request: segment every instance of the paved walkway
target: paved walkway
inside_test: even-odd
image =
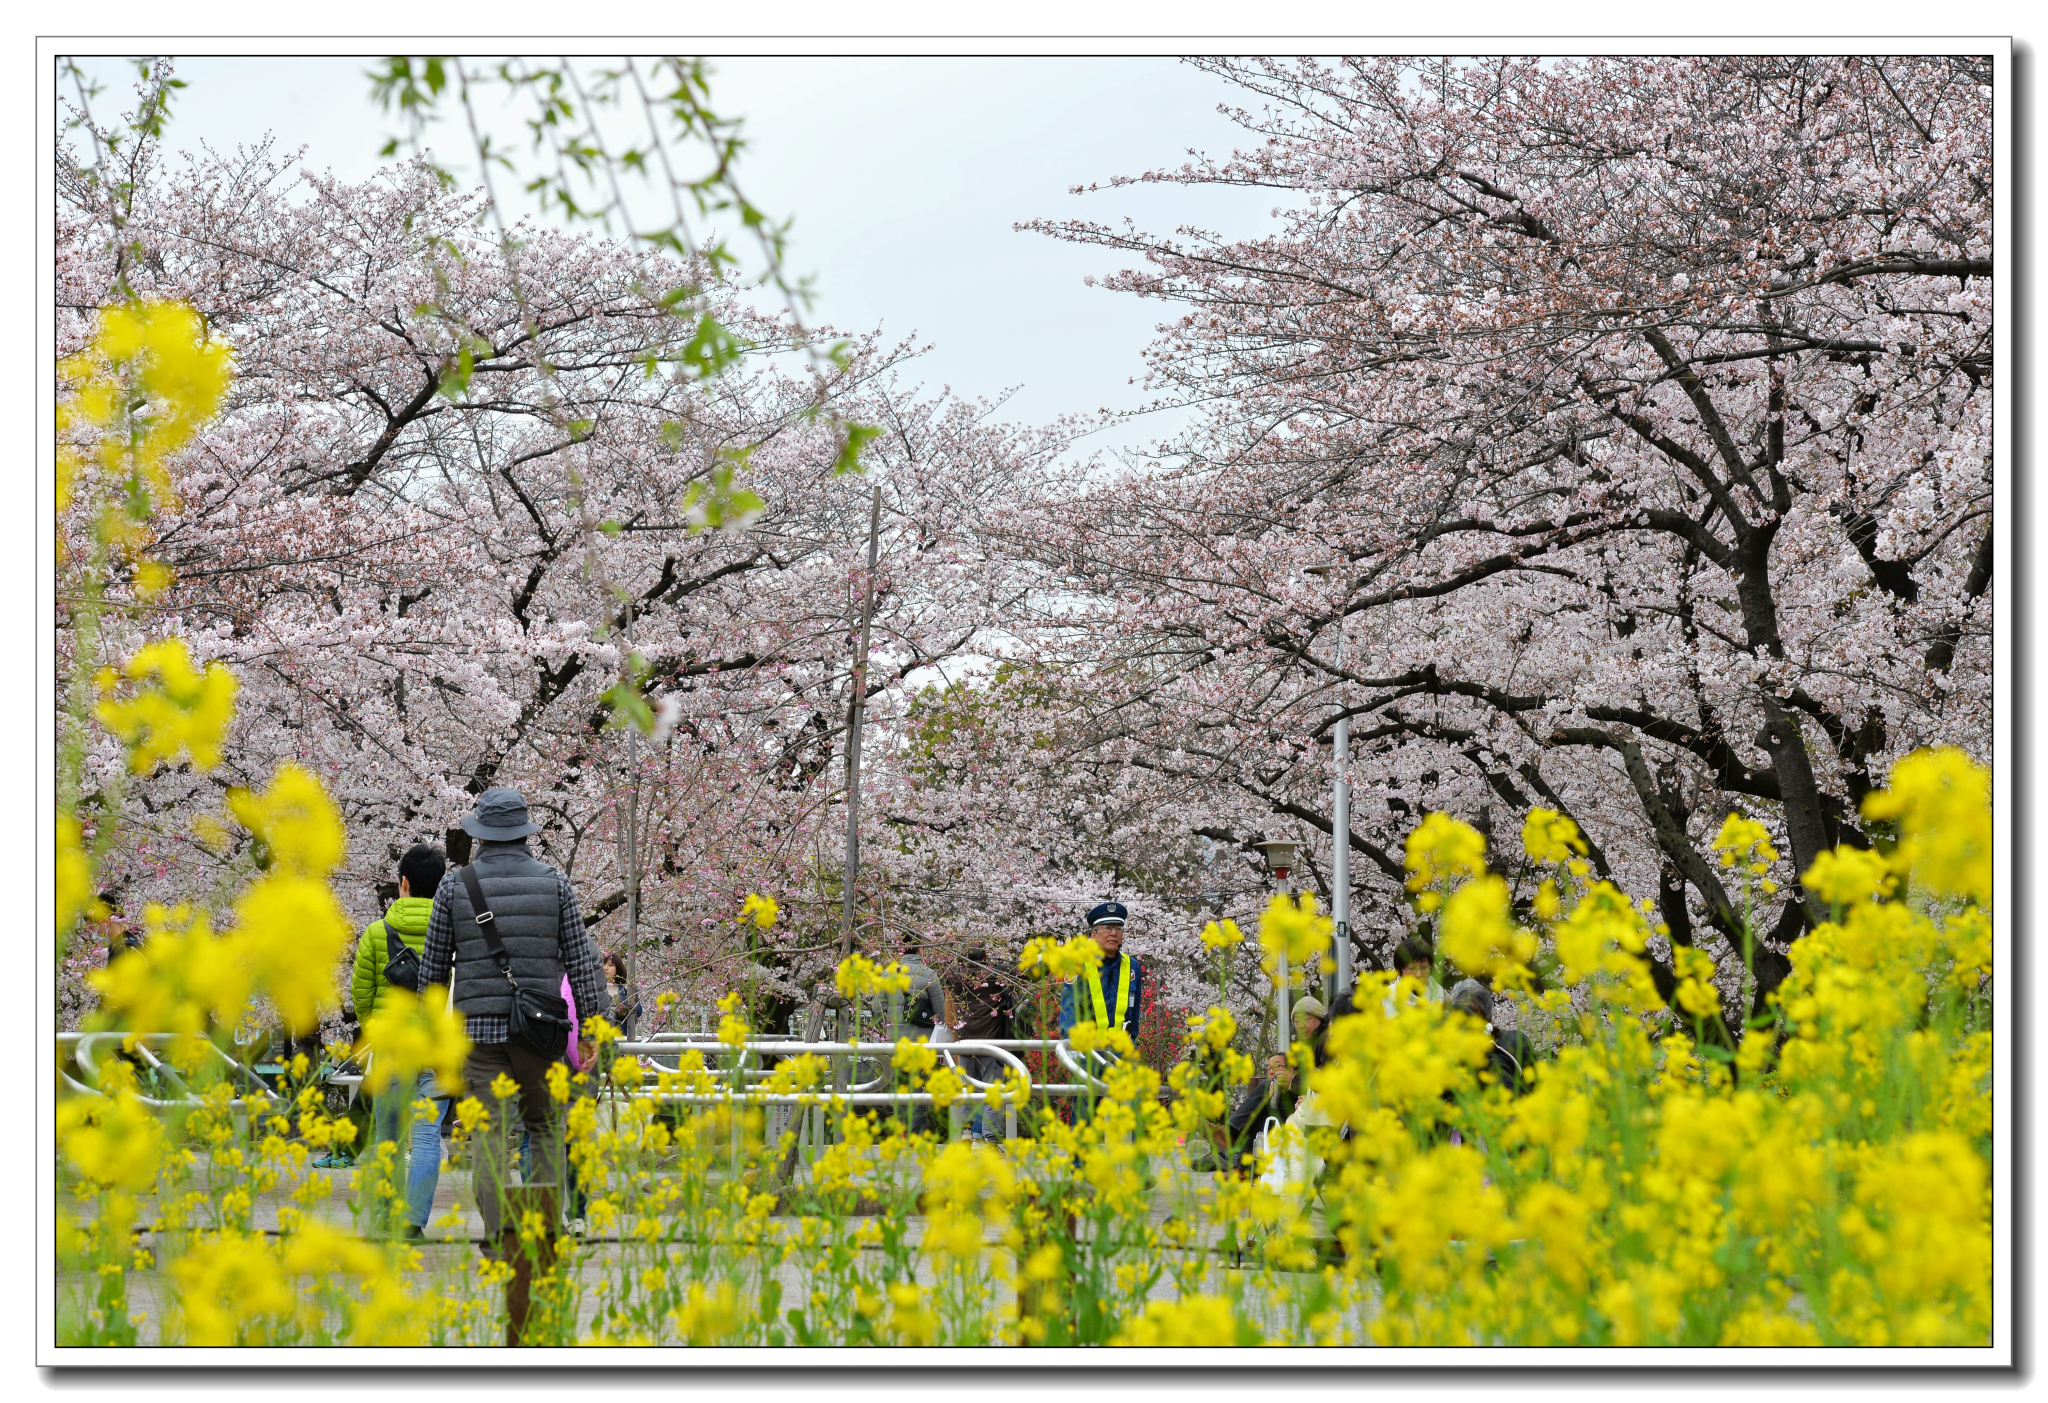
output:
[[[441,1290],[459,1295],[480,1291],[475,1275],[480,1259],[475,1243],[482,1237],[482,1222],[474,1202],[468,1171],[444,1168],[437,1187],[427,1240],[417,1245],[420,1265],[413,1277],[416,1289],[438,1281]],[[583,1291],[583,1325],[588,1328],[595,1316],[598,1284],[618,1271],[624,1250],[614,1241],[587,1241],[578,1275]],[[139,1314],[143,1344],[157,1344],[168,1281],[153,1268],[130,1276],[131,1309]],[[316,1218],[353,1232],[347,1197],[351,1169],[313,1170],[331,1183],[331,1193],[312,1210]],[[810,1290],[805,1267],[787,1261],[773,1269],[787,1303],[802,1303]],[[265,1194],[254,1205],[251,1224],[259,1230],[276,1231],[281,1195]],[[985,1278],[986,1310],[1007,1316],[1015,1298],[1007,1285]],[[1156,1194],[1151,1216],[1155,1225],[1164,1222],[1176,1206],[1168,1194]],[[929,1261],[920,1253],[915,1256],[916,1281],[927,1286],[934,1280]],[[906,1226],[906,1240],[912,1244],[921,1241],[926,1219],[914,1214]],[[1279,1327],[1278,1302],[1267,1302],[1261,1312],[1269,1331]],[[59,1273],[60,1294],[70,1288],[83,1291],[87,1283],[73,1274]],[[1169,1278],[1150,1290],[1150,1299],[1168,1299],[1177,1293]],[[1209,1175],[1193,1175],[1188,1186],[1193,1194],[1207,1194]],[[1215,1231],[1204,1227],[1195,1240],[1214,1243]],[[146,1203],[140,1219],[149,1223],[155,1215]],[[1209,1270],[1219,1274],[1226,1264],[1218,1259]],[[639,1248],[635,1259],[644,1259],[646,1249]]]

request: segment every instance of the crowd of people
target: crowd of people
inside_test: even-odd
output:
[[[375,1098],[371,1145],[398,1144],[405,1105],[427,1103],[433,1112],[413,1117],[407,1144],[395,1154],[403,1176],[403,1222],[391,1224],[399,1236],[421,1238],[431,1214],[454,1102],[461,1095],[475,1096],[497,1126],[518,1126],[523,1178],[547,1183],[572,1179],[546,1080],[555,1060],[588,1066],[595,1052],[583,1031],[589,1019],[603,1014],[630,1039],[640,1034],[644,1010],[622,953],[601,951],[588,933],[570,879],[529,852],[527,839],[540,829],[517,790],[497,787],[480,795],[461,825],[475,843],[469,864],[453,867],[439,848],[415,845],[398,862],[396,897],[358,939],[351,983],[354,1022],[367,1023],[392,988],[445,987],[472,1044],[460,1087],[440,1085],[430,1071]],[[892,1039],[934,1042],[1014,1039],[1023,1033],[1023,988],[979,944],[955,953],[957,995],[927,960],[939,947],[913,941],[900,956],[910,982],[878,1015]],[[1262,1132],[1328,1123],[1317,1112],[1306,1072],[1327,1060],[1329,1027],[1354,1009],[1347,991],[1328,1004],[1311,994],[1292,1005],[1292,1048],[1274,1053],[1212,1132],[1208,1156],[1221,1167],[1243,1165]],[[1087,913],[1088,932],[1103,950],[1100,966],[1058,987],[1058,1029],[1062,1038],[1084,1019],[1137,1040],[1146,978],[1145,963],[1122,947],[1130,915],[1123,904],[1109,900]],[[1492,994],[1471,978],[1442,990],[1429,942],[1413,936],[1397,945],[1392,964],[1410,982],[1384,996],[1391,1015],[1397,998],[1424,999],[1467,1012],[1493,1029]],[[473,1182],[488,1252],[498,1237],[511,1138],[483,1137],[473,1158]],[[1517,1094],[1526,1087],[1534,1049],[1520,1032],[1494,1031],[1493,1072]],[[992,1054],[961,1054],[960,1067],[979,1082],[999,1080],[1004,1063]],[[972,1139],[1000,1138],[991,1112],[978,1103],[965,1130]],[[912,1132],[929,1129],[929,1111],[919,1103],[908,1114]],[[1084,1098],[1074,1109],[1084,1117],[1093,1103]]]

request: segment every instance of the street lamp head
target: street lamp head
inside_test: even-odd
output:
[[[1255,845],[1265,860],[1268,867],[1278,879],[1284,880],[1294,864],[1296,845],[1292,840],[1269,838]]]

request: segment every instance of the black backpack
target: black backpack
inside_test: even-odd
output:
[[[384,969],[384,979],[391,985],[418,993],[422,964],[418,954],[389,927],[388,922],[382,922],[386,933],[387,963]]]

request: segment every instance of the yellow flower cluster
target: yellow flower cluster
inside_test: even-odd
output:
[[[1910,754],[1895,767],[1888,789],[1869,794],[1862,805],[1865,818],[1896,825],[1897,841],[1889,858],[1894,874],[1937,899],[1973,902],[1987,909],[1992,899],[1992,821],[1989,772],[1952,747]]]
[[[155,491],[160,506],[176,501],[165,460],[188,442],[200,426],[214,414],[232,379],[232,358],[226,346],[209,339],[203,317],[187,304],[163,301],[134,301],[102,310],[98,329],[87,350],[58,362],[58,375],[70,391],[58,411],[58,432],[69,439],[80,423],[102,431],[95,458],[103,468],[115,473],[130,458],[142,482]],[[84,463],[78,446],[67,442],[58,456],[58,511],[64,511]]]
[[[1434,911],[1442,901],[1443,890],[1485,871],[1485,839],[1477,830],[1443,812],[1430,812],[1408,837],[1405,850],[1406,887],[1417,896],[1417,903],[1424,912]]]
[[[421,998],[411,991],[393,986],[380,995],[375,1009],[362,1025],[363,1037],[375,1053],[365,1080],[373,1094],[393,1085],[410,1087],[421,1070],[432,1070],[443,1085],[458,1086],[470,1046],[463,1017],[448,1006],[444,988],[432,985]]]
[[[1738,813],[1731,812],[1725,819],[1713,842],[1713,846],[1720,855],[1723,866],[1732,867],[1743,862],[1753,871],[1761,871],[1779,857],[1771,842],[1768,831],[1763,825]]]
[[[1115,1026],[1103,1027],[1090,1020],[1082,1020],[1073,1024],[1068,1033],[1068,1041],[1073,1050],[1083,1053],[1107,1052],[1126,1058],[1135,1055],[1134,1045],[1124,1028]]]
[[[1266,957],[1264,963],[1269,973],[1277,969],[1277,962],[1283,955],[1297,984],[1302,966],[1310,958],[1330,948],[1334,922],[1321,914],[1315,896],[1305,892],[1293,899],[1284,894],[1275,894],[1269,901],[1260,921],[1260,942]]]
[[[717,1032],[719,1043],[737,1050],[744,1048],[751,1031],[745,1019],[742,995],[735,990],[716,1001],[721,1017]]]
[[[906,1073],[915,1081],[931,1071],[937,1064],[937,1052],[927,1043],[906,1038],[899,1038],[894,1045],[891,1062],[896,1071]]]
[[[232,715],[237,682],[233,672],[216,661],[202,670],[195,669],[184,640],[173,638],[147,645],[132,656],[118,675],[111,667],[101,672],[96,683],[102,698],[94,712],[102,724],[129,747],[130,768],[141,775],[186,753],[196,768],[209,771],[219,763],[223,739]],[[123,674],[130,681],[147,683],[123,697],[116,694]]]
[[[1388,1344],[1979,1344],[1989,1341],[1991,1295],[1988,1076],[1981,982],[1990,960],[1988,783],[1983,772],[1952,753],[1909,757],[1865,812],[1896,825],[1899,844],[1881,857],[1844,849],[1817,862],[1807,880],[1839,913],[1791,946],[1792,971],[1774,997],[1785,1037],[1766,1022],[1748,1031],[1734,1055],[1695,1044],[1665,1010],[1648,972],[1645,916],[1609,883],[1595,883],[1550,930],[1564,975],[1585,997],[1557,1054],[1536,1064],[1524,1095],[1493,1082],[1491,1040],[1473,1020],[1412,999],[1338,1020],[1312,1086],[1322,1116],[1352,1128],[1348,1140],[1306,1130],[1327,1170],[1309,1197],[1381,1300],[1365,1331]],[[1683,946],[1673,951],[1677,1012],[1699,1018],[1721,1012],[1712,959]],[[1736,816],[1721,830],[1719,849],[1751,868],[1777,859],[1762,826]],[[1360,981],[1358,1006],[1372,1010],[1391,981],[1383,974]],[[1561,989],[1528,1002],[1529,1012],[1570,1013]],[[1489,880],[1467,867],[1460,896]]]
[[[1026,942],[1019,956],[1019,970],[1033,974],[1043,973],[1058,981],[1067,981],[1100,967],[1105,957],[1102,947],[1088,934],[1062,941],[1047,937],[1036,937]]]
[[[317,780],[296,766],[285,764],[262,794],[230,790],[230,806],[260,839],[270,867],[235,902],[236,924],[227,936],[216,936],[206,913],[152,904],[145,909],[147,936],[141,947],[95,972],[89,980],[102,997],[96,1025],[194,1036],[213,1024],[234,1026],[253,997],[267,996],[296,1033],[317,1026],[321,1009],[334,1004],[333,970],[349,938],[349,926],[325,878],[343,857],[345,842],[339,816]]]
[[[1202,1014],[1187,1020],[1189,1034],[1215,1051],[1220,1052],[1231,1044],[1237,1033],[1236,1019],[1228,1010],[1219,1006],[1212,1006]]]
[[[206,1235],[193,1251],[171,1263],[170,1274],[177,1288],[169,1333],[190,1345],[230,1346],[329,1343],[356,1345],[417,1345],[425,1343],[429,1311],[410,1294],[386,1250],[319,1222],[305,1222],[284,1239],[233,1231]],[[329,1325],[329,1314],[340,1316],[339,1327]]]
[[[1199,1295],[1172,1301],[1155,1301],[1148,1303],[1143,1313],[1129,1320],[1109,1341],[1114,1346],[1205,1347],[1261,1343],[1258,1333],[1249,1321],[1241,1320],[1229,1301],[1216,1297]]]
[[[1521,833],[1524,849],[1531,863],[1537,866],[1552,866],[1568,862],[1576,855],[1585,855],[1587,846],[1574,821],[1554,810],[1536,806],[1526,816]]]
[[[751,920],[760,930],[766,930],[774,925],[779,915],[779,906],[773,897],[750,892],[742,905],[741,916],[742,921]]]
[[[60,1153],[93,1186],[140,1192],[154,1185],[164,1145],[163,1125],[130,1087],[96,1098],[69,1098],[59,1103],[57,1114],[57,1137]]]
[[[1499,876],[1487,875],[1470,880],[1453,892],[1443,906],[1439,939],[1444,955],[1465,974],[1489,980],[1498,989],[1525,987],[1530,978],[1529,961],[1537,954],[1537,937],[1519,927],[1511,917],[1508,885]]]
[[[901,963],[876,964],[857,952],[843,959],[835,970],[835,989],[846,998],[858,998],[889,992],[900,992],[908,989],[912,977]]]

